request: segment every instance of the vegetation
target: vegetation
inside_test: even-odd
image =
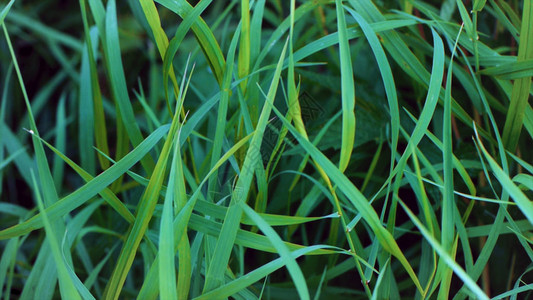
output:
[[[0,299],[225,299],[336,299],[442,299],[533,298],[533,202],[533,113],[530,100],[533,69],[533,3],[527,0],[421,1],[320,0],[310,1],[253,0],[225,1],[146,0],[10,1],[0,5],[0,90]]]

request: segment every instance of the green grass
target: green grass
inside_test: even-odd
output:
[[[533,295],[533,112],[531,108],[533,52],[533,5],[528,1],[391,1],[349,0],[287,1],[85,0],[64,2],[50,1],[11,1],[0,3],[0,231],[0,299],[328,299],[336,297],[340,299],[528,299]]]

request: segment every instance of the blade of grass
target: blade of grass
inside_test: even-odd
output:
[[[63,96],[59,99],[56,116],[55,138],[55,142],[56,148],[60,151],[65,152],[66,144],[66,131],[67,123],[66,125],[65,99],[65,95],[61,95]],[[54,157],[52,164],[52,177],[53,175],[56,190],[60,193],[63,185],[62,181],[64,176],[64,166],[63,161],[58,157]]]
[[[298,292],[300,299],[310,299],[308,287],[303,273],[288,249],[283,243],[283,242],[279,236],[266,221],[261,218],[257,213],[244,202],[240,202],[236,205],[241,205],[244,212],[253,221],[268,238],[274,247],[275,247],[283,262],[286,266],[290,274]]]
[[[462,26],[457,36],[451,56],[451,61],[448,68],[445,90],[443,125],[443,148],[442,148],[444,171],[444,179],[443,200],[441,205],[442,209],[441,232],[441,244],[445,251],[449,253],[454,260],[455,258],[455,252],[452,252],[453,246],[456,239],[455,228],[454,223],[456,207],[454,195],[453,157],[452,130],[452,105],[451,101],[452,85],[453,63],[460,35],[462,31]],[[448,298],[451,285],[451,279],[452,275],[451,268],[440,273],[443,277],[443,282],[441,283],[438,298]]]
[[[79,113],[79,144],[81,164],[84,169],[90,174],[95,174],[96,170],[95,165],[95,157],[92,148],[94,144],[95,130],[95,121],[93,99],[92,100],[91,68],[89,65],[89,54],[88,49],[94,52],[97,49],[85,46],[82,52],[82,59],[80,71],[79,105],[78,115]],[[90,36],[96,38],[97,31],[95,27]]]
[[[161,299],[177,299],[177,297],[175,263],[174,242],[174,236],[172,224],[172,220],[174,215],[173,210],[174,186],[176,179],[176,157],[182,153],[178,153],[177,142],[174,145],[173,157],[168,182],[168,186],[164,201],[164,205],[162,213],[159,238],[159,255],[161,263],[159,265],[159,286]]]
[[[345,8],[352,16],[356,20],[369,43],[376,59],[384,85],[387,96],[387,100],[389,105],[389,110],[391,117],[391,171],[394,166],[394,160],[393,156],[396,151],[398,142],[399,134],[400,118],[398,104],[398,99],[394,79],[392,75],[393,73],[385,53],[374,30],[370,24],[368,24],[364,18],[352,9],[345,7]]]
[[[271,110],[271,105],[264,104],[262,111],[249,148],[248,148],[240,176],[232,193],[230,205],[224,220],[223,226],[213,255],[212,262],[207,269],[206,278],[203,291],[205,293],[214,289],[224,284],[223,275],[228,263],[237,231],[239,227],[239,222],[243,213],[241,205],[234,205],[240,202],[245,202],[249,191],[255,167],[260,156],[260,149],[263,136]],[[267,97],[267,101],[273,101],[276,93],[281,73],[281,69],[287,48],[288,40],[281,53],[269,90]]]
[[[470,276],[463,270],[459,264],[457,264],[453,258],[449,256],[448,252],[436,241],[407,206],[402,200],[400,203],[410,218],[420,231],[424,237],[431,245],[440,256],[447,265],[454,270],[454,271],[475,295],[477,299],[489,299]]]
[[[284,261],[281,257],[275,260],[262,266],[239,278],[200,296],[201,297],[194,298],[198,300],[204,299],[223,298],[228,297],[249,286],[267,276],[276,270],[284,266]],[[327,248],[338,249],[330,246],[324,246],[316,245],[293,251],[290,253],[293,260],[312,251],[315,251],[319,249]]]
[[[213,34],[203,19],[199,19],[193,24],[192,29],[196,38],[200,44],[201,48],[204,53],[209,64],[218,83],[222,86],[224,67],[225,61],[220,47]],[[166,7],[184,19],[186,18],[193,8],[188,2],[183,0],[174,2],[169,0],[156,0],[157,2]]]
[[[85,35],[85,46],[83,54],[87,55],[87,60],[82,60],[82,80],[80,84],[80,101],[88,106],[92,101],[92,108],[83,112],[82,116],[87,117],[88,127],[95,127],[85,131],[83,135],[88,135],[83,140],[86,144],[91,142],[90,146],[93,146],[89,136],[94,129],[94,137],[96,142],[96,146],[105,153],[109,153],[109,149],[107,139],[107,133],[106,122],[104,113],[102,96],[98,77],[95,56],[98,45],[97,33],[105,42],[105,31],[98,17],[94,16],[97,21],[97,29],[90,30],[88,25],[86,4],[85,0],[80,0],[80,4],[84,29]],[[89,145],[84,145],[81,151],[82,157],[82,166],[84,157],[94,157],[88,152],[90,148],[85,148]],[[109,167],[109,163],[99,155],[98,157],[100,165],[104,170]],[[86,69],[88,65],[83,65],[84,62],[88,64],[89,70]],[[92,7],[93,13],[98,10]],[[86,169],[92,175],[91,169]],[[96,3],[95,1],[89,1],[90,3]],[[79,106],[81,111],[82,105]],[[90,84],[90,88],[86,85]]]
[[[349,163],[353,149],[356,128],[355,111],[355,89],[351,56],[347,33],[347,27],[343,8],[341,0],[335,0],[337,21],[337,27],[339,35],[339,49],[341,72],[341,96],[343,114],[342,119],[342,132],[341,149],[339,165],[339,169],[343,172],[347,167]]]
[[[506,190],[513,199],[524,215],[532,224],[533,222],[533,204],[531,200],[520,190],[505,171],[498,164],[491,156],[485,148],[476,131],[476,139],[479,146],[483,154],[487,160],[494,174],[498,180],[501,184],[504,190]]]
[[[45,230],[47,234],[47,240],[50,244],[52,250],[52,254],[57,267],[59,278],[60,289],[62,297],[69,299],[81,299],[80,295],[76,289],[74,284],[71,278],[68,273],[66,263],[63,258],[61,254],[60,246],[50,222],[45,211],[43,202],[41,198],[40,192],[38,188],[37,183],[32,171],[31,170],[32,181],[33,179],[36,201],[40,211],[43,217],[43,221]]]
[[[110,0],[107,5],[107,11],[105,17],[105,33],[106,44],[104,45],[109,65],[109,75],[114,98],[130,141],[135,148],[142,142],[143,138],[141,132],[135,119],[134,112],[128,94],[120,50],[117,19],[116,6],[115,0]],[[141,159],[141,163],[149,175],[154,168],[154,163],[151,156]]]
[[[138,248],[153,215],[154,210],[159,198],[159,194],[164,180],[169,156],[180,121],[179,116],[185,95],[184,96],[185,75],[182,81],[180,96],[176,104],[175,114],[170,127],[169,134],[164,144],[162,151],[155,168],[150,178],[150,181],[144,193],[136,210],[136,219],[132,226],[125,243],[123,246],[116,265],[104,293],[104,298],[109,299],[118,299],[136,254]],[[184,74],[188,73],[186,68]]]
[[[251,60],[251,38],[250,34],[251,30],[250,25],[250,7],[249,0],[241,0],[241,27],[239,47],[238,60],[238,74],[239,78],[244,78],[249,75],[250,64]],[[246,92],[247,80],[241,81],[241,89],[244,95]]]
[[[230,87],[233,76],[235,53],[239,39],[240,32],[236,31],[231,41],[228,52],[228,55],[226,59],[226,67],[221,88],[221,94],[217,114],[216,125],[211,152],[211,169],[216,163],[220,157],[222,149],[222,145],[226,130],[227,125],[227,114],[229,106],[230,94]],[[214,194],[216,186],[215,186],[218,182],[218,173],[216,170],[208,183],[208,201],[214,201],[212,197]]]
[[[328,175],[337,186],[346,196],[350,202],[359,212],[371,228],[384,249],[396,257],[404,267],[419,290],[422,292],[423,290],[412,268],[403,253],[398,246],[392,235],[382,225],[375,211],[371,206],[366,198],[361,193],[338,168],[333,165],[331,161],[324,156],[315,146],[298,134],[294,127],[290,125],[280,112],[274,107],[272,108],[302,146],[321,167]],[[269,102],[271,106],[273,104]]]
[[[195,206],[203,186],[208,180],[214,171],[220,167],[224,163],[254,135],[250,134],[237,143],[223,156],[209,173],[205,176],[203,180],[198,186],[193,194],[189,199],[184,207],[180,211],[174,220],[174,226],[175,242],[180,240],[178,238],[185,234],[185,230],[189,223],[193,209]],[[157,270],[158,270],[159,259],[157,257],[152,265],[138,296],[142,299],[154,299],[157,295],[158,291],[157,287],[157,283],[159,279]],[[176,250],[180,246],[175,244]]]
[[[507,112],[506,119],[502,135],[503,142],[506,148],[514,152],[518,143],[526,109],[528,102],[531,84],[531,76],[516,79],[513,84],[510,106]],[[524,1],[523,8],[522,23],[520,33],[521,38],[518,50],[518,54],[517,61],[519,62],[533,59],[533,3],[530,1]]]
[[[16,0],[11,0],[8,4],[3,7],[1,12],[0,13],[0,25],[3,25],[5,17],[6,17],[15,1]]]

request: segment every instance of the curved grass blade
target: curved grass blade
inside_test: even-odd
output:
[[[192,29],[196,38],[200,44],[200,46],[205,55],[208,62],[218,83],[222,86],[224,67],[225,61],[220,47],[213,34],[203,19],[199,19],[193,24]],[[181,0],[176,1],[166,0],[157,0],[155,1],[166,7],[184,19],[186,18],[193,8],[187,1]]]
[[[9,12],[12,6],[15,1],[16,0],[11,0],[8,4],[3,7],[1,12],[0,13],[0,25],[3,25],[4,21],[4,20],[6,16]]]
[[[335,0],[336,7],[337,27],[339,34],[339,49],[341,72],[341,81],[342,109],[343,113],[342,118],[342,132],[341,149],[339,167],[340,171],[344,172],[348,166],[354,146],[356,125],[355,114],[355,88],[354,84],[352,62],[349,45],[347,31],[347,27],[343,8],[341,0]]]
[[[365,19],[351,8],[346,7],[345,9],[350,13],[360,26],[371,47],[377,62],[384,85],[387,97],[391,119],[391,168],[392,170],[394,160],[393,156],[396,151],[398,142],[399,135],[400,119],[398,104],[398,99],[392,71],[385,53],[373,28],[367,23]]]

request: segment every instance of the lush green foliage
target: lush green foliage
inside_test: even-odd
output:
[[[533,91],[533,3],[527,0],[421,1],[320,0],[312,1],[250,0],[221,1],[145,0],[11,1],[1,5],[0,81],[0,298],[43,299],[156,299],[223,299],[348,298],[399,299],[532,297],[533,165],[533,111],[528,100]]]

